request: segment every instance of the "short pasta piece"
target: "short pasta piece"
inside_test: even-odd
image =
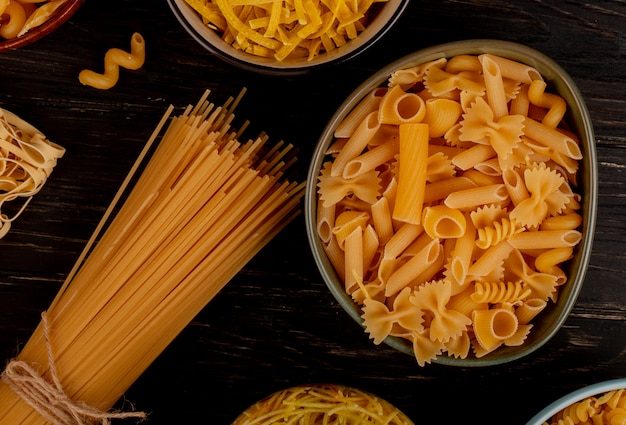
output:
[[[104,90],[110,89],[116,85],[119,79],[119,68],[121,67],[132,70],[136,70],[141,68],[145,61],[146,52],[145,41],[142,35],[138,33],[134,33],[131,38],[130,47],[130,52],[125,51],[117,48],[111,48],[105,53],[104,62],[104,73],[99,73],[86,69],[81,71],[78,78],[81,84]]]
[[[377,345],[388,337],[404,338],[411,346],[420,367],[442,355],[460,358],[487,356],[502,346],[522,346],[546,307],[557,300],[559,289],[568,282],[566,265],[582,240],[581,196],[576,192],[578,164],[582,154],[575,135],[569,132],[559,97],[553,97],[540,74],[533,67],[490,54],[462,55],[433,61],[390,73],[386,86],[370,91],[339,124],[318,180],[320,238],[353,300],[362,307],[366,331]],[[362,252],[362,264],[341,249],[348,241],[341,232],[329,232],[327,225],[352,224],[346,230]],[[327,216],[334,204],[334,216]]]

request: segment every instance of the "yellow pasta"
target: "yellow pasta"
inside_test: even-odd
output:
[[[623,425],[626,421],[626,388],[618,388],[620,389],[611,390],[604,393],[586,397],[567,406],[552,416],[549,420],[545,421],[542,425],[557,425],[580,424],[607,425]]]
[[[237,49],[258,56],[271,58],[280,62],[296,58],[303,58],[310,60],[324,52],[330,52],[356,38],[364,31],[369,22],[369,10],[374,2],[362,1],[352,4],[342,1],[328,3],[315,0],[277,1],[268,3],[251,0],[185,0],[202,18],[203,22],[208,28],[217,32],[225,42]]]
[[[357,106],[348,114],[336,128],[334,131],[334,137],[339,138],[349,138],[353,134],[355,130],[368,114],[378,111],[380,102],[387,91],[387,88],[375,88],[359,102]]]
[[[417,124],[404,124],[400,126],[400,159],[398,183],[398,194],[392,215],[394,219],[415,224],[419,224],[421,220],[425,187],[426,183],[428,151],[428,125],[419,123]]]
[[[474,291],[470,298],[477,303],[488,303],[492,304],[509,303],[514,303],[518,301],[523,300],[530,295],[531,290],[525,287],[521,281],[509,282],[500,281],[496,282],[476,282]]]
[[[364,264],[363,263],[364,254],[363,249],[363,228],[357,227],[345,237],[345,258],[344,256],[346,276],[345,277],[345,289],[348,294],[352,294],[358,287],[358,283],[363,281]]]
[[[44,134],[27,122],[9,111],[0,109],[0,239],[9,232],[11,225],[25,209],[33,196],[41,190],[59,160],[66,153],[64,148],[48,140]],[[6,204],[17,204],[16,211],[11,216],[1,210]]]
[[[459,238],[465,234],[466,226],[466,219],[460,210],[451,208],[444,205],[435,205],[433,206],[428,206],[424,208],[422,222],[426,233],[433,239],[437,238],[440,239]]]
[[[369,142],[380,127],[380,123],[377,112],[371,112],[366,116],[348,139],[345,144],[332,163],[331,168],[331,176],[340,176],[344,173],[346,165],[361,154]]]
[[[388,90],[381,100],[378,111],[380,123],[398,125],[408,123],[414,123],[421,122],[426,114],[426,106],[423,99],[416,94],[404,92],[400,86],[396,85]]]
[[[352,423],[365,423],[377,425],[413,425],[412,421],[404,414],[389,403],[377,396],[354,388],[334,385],[314,385],[294,387],[279,391],[249,407],[231,425],[255,425],[284,423],[299,424],[311,424],[342,425]]]
[[[565,100],[560,96],[550,93],[545,92],[547,85],[544,80],[534,80],[529,86],[527,95],[530,102],[533,104],[542,108],[547,108],[548,110],[541,122],[548,127],[555,128],[560,124],[565,114],[567,108]]]
[[[49,307],[42,315],[41,322],[16,358],[9,363],[0,382],[0,424],[41,424],[59,421],[66,423],[91,423],[121,417],[108,410],[192,319],[254,255],[298,215],[305,185],[284,179],[292,161],[274,161],[275,157],[287,158],[292,145],[267,150],[267,136],[263,134],[247,143],[238,142],[238,132],[229,128],[238,99],[230,99],[220,108],[207,101],[208,91],[195,106],[190,106],[179,116],[169,119],[174,107],[168,108],[77,262]],[[27,365],[39,376],[35,384],[47,381],[55,389],[52,397],[34,401],[21,384],[28,380],[18,367]],[[80,403],[81,411],[65,410],[68,401]],[[146,417],[140,412],[128,412],[128,417]],[[127,195],[119,209],[116,201]],[[264,169],[268,163],[276,163],[270,170]],[[152,144],[158,138],[159,142],[154,150]],[[139,167],[142,174],[134,176]]]
[[[580,149],[575,135],[568,131],[558,98],[551,97],[548,87],[533,67],[490,55],[461,55],[391,72],[386,87],[370,91],[348,116],[361,116],[359,125],[376,116],[375,131],[369,140],[347,145],[357,132],[354,118],[347,119],[326,152],[329,158],[320,171],[318,187],[319,200],[326,208],[335,203],[335,221],[345,214],[362,217],[359,228],[363,235],[363,272],[343,270],[347,263],[340,249],[343,236],[337,233],[326,244],[333,264],[339,263],[338,275],[349,281],[352,300],[364,307],[366,330],[377,345],[389,336],[406,339],[421,367],[441,355],[483,357],[502,346],[523,345],[533,328],[533,321],[549,303],[556,301],[560,287],[568,281],[563,265],[572,258],[582,236],[581,196],[575,192]],[[318,206],[320,219],[330,222],[327,211]],[[332,161],[341,174],[329,179]],[[404,115],[399,113],[398,104],[408,99]],[[397,318],[418,320],[404,327]],[[414,96],[422,98],[426,113],[421,118],[421,104]]]
[[[456,101],[448,99],[441,99],[435,98],[433,99],[428,99],[425,103],[425,114],[422,120],[423,123],[428,125],[428,135],[432,138],[443,136],[448,130],[456,124],[462,112],[461,104]]]
[[[480,55],[479,59],[481,63],[485,84],[488,103],[493,113],[494,120],[497,121],[501,118],[508,115],[508,110],[507,101],[502,74],[498,64],[491,56],[485,55]]]
[[[474,310],[472,318],[474,334],[479,344],[484,350],[491,351],[507,339],[513,337],[517,331],[519,323],[517,318],[513,312],[507,309],[501,308],[484,310]]]
[[[142,67],[144,63],[146,54],[145,41],[142,35],[138,33],[134,33],[131,38],[130,47],[130,53],[117,48],[111,48],[105,53],[104,62],[104,73],[99,73],[86,69],[81,71],[78,77],[80,82],[84,85],[90,86],[99,89],[107,90],[115,86],[119,79],[119,68],[121,67],[132,70],[136,70]]]
[[[449,207],[464,210],[469,210],[484,205],[494,204],[499,205],[507,203],[510,199],[506,187],[502,184],[492,184],[487,186],[480,186],[473,188],[466,189],[451,193],[444,200],[445,205]]]

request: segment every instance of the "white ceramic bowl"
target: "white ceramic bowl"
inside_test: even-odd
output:
[[[626,389],[626,378],[619,378],[601,382],[584,387],[570,393],[558,399],[547,406],[530,419],[526,425],[541,425],[549,420],[556,414],[560,412],[564,409],[574,404],[590,397],[598,396],[614,390]]]
[[[340,63],[353,58],[364,51],[386,34],[399,18],[409,3],[409,0],[390,0],[380,3],[375,3],[372,7],[377,9],[367,27],[354,39],[328,53],[323,53],[310,60],[306,59],[298,59],[278,61],[274,59],[256,56],[235,48],[224,41],[218,33],[204,24],[199,14],[195,11],[183,0],[168,0],[169,5],[177,19],[187,32],[201,45],[209,51],[227,62],[242,68],[266,74],[299,74],[306,73],[318,68]]]
[[[578,189],[583,196],[581,213],[583,220],[581,231],[583,236],[574,253],[574,258],[567,262],[565,270],[569,280],[560,289],[558,301],[549,305],[534,322],[531,333],[521,346],[505,346],[479,359],[470,355],[465,359],[440,355],[433,362],[457,366],[486,366],[510,362],[532,353],[551,339],[563,325],[574,305],[584,281],[591,252],[596,218],[597,198],[597,170],[594,135],[591,119],[581,93],[572,79],[558,64],[543,54],[529,47],[515,43],[496,40],[467,40],[430,47],[408,55],[383,68],[357,87],[338,109],[323,131],[313,155],[308,173],[307,190],[305,197],[305,218],[309,243],[319,270],[330,291],[345,310],[357,323],[362,324],[362,310],[345,291],[344,286],[327,256],[316,230],[317,201],[317,182],[323,165],[328,159],[325,153],[334,139],[334,130],[347,114],[372,90],[383,85],[393,71],[410,67],[441,58],[449,58],[457,55],[491,53],[533,66],[542,74],[551,91],[559,94],[565,99],[568,109],[567,119],[572,129],[579,137],[583,158],[580,164]],[[385,339],[385,343],[407,354],[414,353],[411,344],[405,339],[390,336]]]

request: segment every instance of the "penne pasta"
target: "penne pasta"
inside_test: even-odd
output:
[[[378,111],[380,101],[387,91],[387,88],[375,88],[359,102],[357,106],[346,116],[336,128],[333,135],[337,138],[350,138],[356,129],[370,113]]]
[[[508,241],[514,247],[521,250],[528,249],[546,249],[572,247],[576,245],[580,242],[582,235],[578,230],[545,230],[521,232],[510,237]]]
[[[377,112],[371,112],[366,116],[348,139],[345,144],[332,163],[330,176],[336,177],[342,175],[347,163],[360,155],[379,128],[380,124]]]
[[[448,195],[444,202],[447,207],[463,210],[468,210],[479,206],[492,204],[501,205],[510,199],[508,193],[504,184],[493,184],[486,186],[481,186],[454,192]]]

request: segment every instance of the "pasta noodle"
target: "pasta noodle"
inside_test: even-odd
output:
[[[331,3],[315,0],[285,1],[274,1],[270,7],[255,0],[186,0],[187,4],[197,12],[206,26],[217,33],[225,42],[237,49],[256,56],[271,58],[280,62],[297,58],[310,60],[324,52],[330,52],[356,38],[364,31],[370,20],[370,9],[375,2],[367,1],[360,1],[353,4],[342,0]]]
[[[58,159],[66,153],[64,148],[48,140],[39,130],[9,111],[0,109],[0,238],[4,237],[9,231],[12,223],[25,209],[30,201],[42,188],[56,165]],[[11,214],[1,210],[5,206],[9,207],[9,211],[16,211]],[[18,204],[11,210],[12,204]]]
[[[0,26],[0,37],[7,39],[14,39],[23,36],[33,29],[42,25],[50,20],[68,0],[43,0],[36,2],[17,0],[2,0],[0,3],[0,15],[7,19]],[[38,6],[34,3],[40,3]]]
[[[208,91],[195,106],[190,106],[179,116],[170,118],[173,106],[166,112],[87,245],[36,329],[17,357],[9,363],[0,383],[0,423],[13,425],[49,423],[24,399],[20,398],[8,383],[10,365],[29,364],[44,379],[50,379],[55,370],[59,372],[58,381],[66,397],[104,411],[110,408],[176,336],[246,263],[298,214],[305,186],[283,178],[293,162],[289,160],[291,145],[266,150],[268,139],[265,134],[242,145],[237,139],[238,133],[230,128],[234,109],[240,98],[227,100],[220,108],[207,101]],[[132,188],[126,190],[149,151],[153,153]],[[150,146],[160,137],[160,141],[153,152]],[[118,210],[117,203],[123,195],[125,200]],[[52,400],[47,408],[54,411],[55,407]],[[109,223],[109,218],[114,210],[118,211]],[[48,350],[54,347],[52,360]]]
[[[623,425],[626,421],[626,389],[620,388],[595,395],[586,397],[565,407],[555,414],[548,420],[541,425],[563,425],[585,423],[596,425]]]
[[[105,53],[104,60],[104,73],[99,73],[86,69],[81,71],[78,77],[81,84],[93,87],[93,88],[106,90],[115,86],[119,79],[119,68],[121,67],[132,70],[137,70],[143,66],[145,59],[145,41],[142,35],[138,33],[134,33],[131,38],[130,47],[130,53],[117,48],[111,48]]]
[[[354,388],[332,385],[311,385],[294,387],[279,391],[249,407],[231,425],[252,425],[285,423],[309,425],[319,424],[336,425],[364,423],[376,425],[413,425],[412,421],[404,414],[388,402],[374,395]]]
[[[386,86],[369,92],[338,126],[343,128],[326,152],[328,159],[320,169],[318,185],[320,226],[333,220],[324,208],[336,203],[335,220],[341,219],[346,207],[352,215],[362,217],[358,231],[371,232],[363,272],[346,270],[341,251],[342,236],[338,234],[323,242],[344,283],[349,282],[347,291],[362,309],[366,331],[377,345],[389,336],[406,339],[421,366],[444,354],[460,358],[485,356],[502,346],[521,346],[532,331],[536,319],[549,303],[556,301],[560,287],[568,282],[564,267],[582,240],[581,196],[575,192],[580,151],[575,133],[569,132],[558,96],[554,97],[535,68],[490,54],[456,56],[397,70],[389,75]],[[398,101],[416,95],[424,101],[426,112],[421,118],[421,102],[412,103],[403,118],[420,122],[405,122],[398,113]],[[349,144],[362,127],[375,128],[375,135]],[[398,317],[407,322],[411,311],[423,320],[403,327]],[[335,182],[329,179],[330,162],[337,168]]]

